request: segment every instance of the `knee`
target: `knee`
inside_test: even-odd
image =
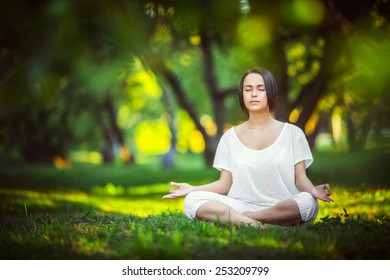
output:
[[[300,212],[302,220],[305,223],[309,223],[313,221],[317,216],[319,209],[319,205],[317,199],[314,198],[310,193],[306,192],[302,192],[300,193],[299,193],[294,196],[294,200],[297,202]]]
[[[201,192],[192,192],[188,194],[187,194],[185,198],[184,199],[184,211],[187,217],[191,218],[189,219],[193,219],[196,217],[196,213],[201,204],[203,203],[202,200],[204,200],[203,195],[202,197]]]
[[[184,201],[184,206],[189,206],[195,204],[200,198],[200,194],[199,196],[198,192],[191,192],[185,196]]]
[[[307,205],[307,207],[315,209],[318,209],[318,203],[317,199],[313,197],[314,196],[307,192],[302,192],[301,195],[304,199]]]

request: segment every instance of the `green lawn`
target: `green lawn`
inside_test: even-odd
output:
[[[7,259],[390,259],[390,201],[389,178],[386,168],[389,164],[389,154],[382,151],[361,153],[357,155],[339,154],[318,154],[309,172],[313,183],[330,183],[333,189],[334,204],[320,203],[320,213],[314,224],[307,227],[274,228],[264,229],[226,225],[189,220],[182,213],[182,199],[162,201],[161,196],[167,192],[171,180],[200,184],[217,178],[219,173],[211,168],[205,168],[199,156],[183,156],[178,159],[177,167],[171,170],[162,170],[156,163],[136,166],[109,166],[75,165],[68,169],[58,170],[49,166],[26,166],[14,164],[3,165],[0,171],[0,259]]]

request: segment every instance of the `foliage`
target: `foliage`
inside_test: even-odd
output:
[[[388,27],[389,6],[387,1],[355,0],[354,9],[350,9],[347,1],[277,1],[271,4],[266,1],[212,1],[118,0],[102,3],[55,0],[33,2],[25,1],[7,3],[1,13],[3,29],[0,35],[1,46],[0,63],[0,150],[31,161],[41,160],[48,161],[55,156],[65,157],[72,148],[88,147],[95,150],[120,145],[123,150],[128,143],[135,147],[135,127],[145,119],[162,119],[165,125],[179,106],[186,111],[196,130],[201,134],[207,162],[211,163],[217,142],[227,124],[241,122],[244,116],[239,112],[236,97],[238,83],[242,70],[259,65],[271,70],[278,80],[280,95],[277,117],[285,122],[294,111],[296,123],[303,128],[309,123],[309,132],[315,137],[319,130],[329,130],[327,123],[335,114],[327,112],[342,110],[338,113],[348,124],[348,139],[357,150],[364,147],[370,131],[374,130],[378,137],[389,124],[386,117],[390,107],[387,95],[389,66],[381,60],[389,54]],[[216,132],[210,134],[201,120],[206,115],[215,124]],[[318,104],[330,95],[337,100],[326,110],[322,110]],[[161,92],[165,92],[171,99],[170,106],[163,102]],[[120,129],[128,129],[126,137],[121,136]],[[140,72],[134,60],[145,68]],[[126,109],[131,118],[123,118]],[[171,130],[171,139],[177,131]],[[375,110],[374,118],[368,113]],[[145,79],[145,73],[151,74]]]

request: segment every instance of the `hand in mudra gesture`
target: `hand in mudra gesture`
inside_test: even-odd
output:
[[[334,200],[330,197],[332,193],[330,188],[329,184],[323,184],[315,187],[314,186],[314,190],[312,194],[315,198],[322,200],[326,202],[333,202]]]
[[[171,181],[169,194],[163,196],[163,199],[172,199],[185,196],[193,190],[193,186],[190,185],[186,183],[180,183],[172,182]]]

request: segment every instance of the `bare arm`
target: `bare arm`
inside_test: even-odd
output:
[[[332,194],[330,188],[328,184],[324,184],[316,186],[314,186],[306,174],[305,164],[303,160],[295,165],[295,182],[297,187],[300,192],[307,192],[311,194],[316,198],[322,200],[326,202],[330,202],[334,200],[329,196]]]
[[[171,182],[170,187],[170,193],[162,198],[175,198],[185,196],[189,193],[195,191],[208,191],[217,193],[222,194],[227,194],[232,184],[232,177],[230,172],[223,169],[222,168],[219,179],[211,183],[199,186],[193,186],[186,183],[181,183]]]

